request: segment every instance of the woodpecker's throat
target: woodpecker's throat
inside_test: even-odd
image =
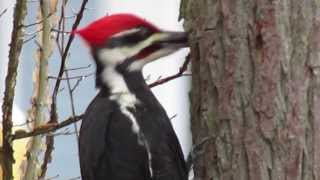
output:
[[[136,134],[139,130],[139,126],[132,114],[126,109],[130,108],[135,108],[135,105],[139,103],[138,97],[136,97],[137,85],[143,86],[144,82],[143,78],[138,81],[131,81],[136,76],[141,76],[142,78],[141,72],[128,72],[122,69],[121,65],[110,63],[108,65],[103,63],[102,67],[97,68],[96,81],[98,87],[108,95],[110,100],[117,102],[120,108],[123,112],[132,122],[132,129]]]

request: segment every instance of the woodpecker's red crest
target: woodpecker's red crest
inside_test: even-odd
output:
[[[116,34],[121,32],[122,31],[132,29],[138,27],[145,27],[154,32],[158,32],[160,31],[157,27],[145,20],[134,15],[122,13],[123,14],[116,14],[104,17],[95,21],[84,28],[79,30],[77,30],[73,33],[79,34],[90,46],[95,47],[103,46],[109,38]]]

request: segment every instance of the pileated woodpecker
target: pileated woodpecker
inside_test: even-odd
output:
[[[188,174],[182,150],[170,121],[165,111],[148,87],[141,72],[144,65],[159,58],[170,54],[187,45],[187,36],[185,32],[171,32],[162,30],[145,20],[131,14],[116,14],[101,18],[84,28],[76,31],[88,44],[96,64],[96,85],[100,90],[87,109],[82,122],[80,133],[80,140],[79,149],[82,180],[188,180]]]

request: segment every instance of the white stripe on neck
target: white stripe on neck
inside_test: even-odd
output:
[[[130,92],[126,83],[123,77],[120,73],[116,71],[115,66],[108,66],[106,67],[105,67],[101,75],[102,80],[105,85],[110,89],[110,93],[113,94],[130,93]]]
[[[122,75],[115,70],[115,67],[109,66],[108,65],[103,71],[101,75],[103,77],[101,77],[103,82],[110,90],[111,95],[110,95],[109,99],[117,102],[120,107],[121,112],[131,121],[132,125],[132,130],[135,134],[139,134],[140,129],[139,125],[132,113],[127,109],[130,108],[135,108],[135,105],[139,103],[139,101],[134,94],[130,92]]]
[[[144,136],[142,131],[140,131],[140,126],[133,113],[129,111],[129,108],[135,109],[135,105],[139,103],[139,101],[133,93],[129,89],[124,79],[123,75],[116,71],[116,66],[121,62],[120,57],[124,58],[128,54],[124,53],[119,53],[119,51],[113,50],[104,50],[99,53],[98,56],[102,61],[104,69],[100,75],[103,83],[107,86],[110,90],[111,95],[110,95],[109,99],[117,102],[120,107],[120,111],[131,121],[131,128],[133,132],[137,135],[137,142],[146,148],[148,159],[148,163],[150,175],[153,178],[152,158],[152,154],[148,142]],[[119,57],[117,59],[112,57]]]
[[[131,121],[131,128],[133,132],[137,135],[137,141],[138,143],[146,148],[148,159],[148,164],[150,176],[153,177],[152,158],[152,154],[149,145],[148,141],[145,138],[142,131],[140,131],[140,127],[138,122],[132,112],[129,111],[129,108],[135,108],[135,105],[139,103],[139,101],[133,93],[131,93],[126,84],[124,79],[122,75],[115,70],[115,67],[109,66],[104,69],[102,75],[101,73],[103,82],[104,83],[109,87],[111,93],[110,100],[113,100],[117,102],[120,107],[120,111]]]

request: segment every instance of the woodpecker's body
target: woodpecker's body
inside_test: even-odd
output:
[[[170,39],[154,26],[136,17],[129,15],[113,15],[118,22],[106,23],[110,26],[128,26],[122,31],[115,31],[103,37],[95,37],[89,32],[90,38],[86,38],[87,30],[94,31],[96,27],[104,27],[103,23],[107,20],[99,21],[89,27],[79,34],[84,37],[92,48],[93,56],[97,65],[96,83],[100,91],[88,108],[83,119],[80,132],[80,159],[81,173],[83,180],[187,180],[188,173],[186,168],[183,154],[179,143],[166,112],[154,96],[146,84],[142,75],[141,70],[144,64],[157,58],[171,53],[181,47],[186,40],[185,35],[181,36],[174,33],[175,37]],[[163,46],[169,42],[173,42],[169,49]]]

